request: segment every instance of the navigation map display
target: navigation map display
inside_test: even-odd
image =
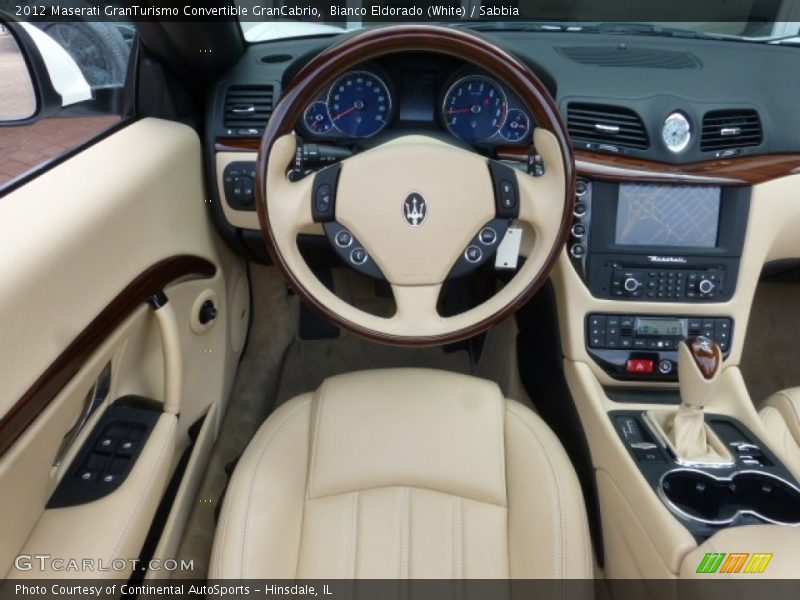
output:
[[[676,186],[652,184],[620,184],[616,224],[615,243],[620,245],[712,248],[716,246],[718,234],[721,188],[708,186]]]

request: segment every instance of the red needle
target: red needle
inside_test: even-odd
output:
[[[469,108],[465,108],[463,109],[455,109],[448,111],[448,114],[452,114],[469,112],[472,110]]]
[[[356,109],[355,105],[339,114],[333,119],[334,121],[339,119],[356,110]]]

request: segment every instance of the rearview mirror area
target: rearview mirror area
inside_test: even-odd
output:
[[[36,93],[32,75],[24,54],[17,41],[8,28],[0,22],[0,79],[3,83],[0,87],[0,123],[11,123],[19,121],[26,121],[36,115],[38,106]]]

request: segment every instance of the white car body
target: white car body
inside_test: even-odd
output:
[[[48,74],[54,88],[62,98],[62,108],[94,98],[91,87],[87,81],[76,62],[68,52],[50,36],[40,29],[29,23],[23,22],[19,24],[31,38],[36,45],[44,61]]]

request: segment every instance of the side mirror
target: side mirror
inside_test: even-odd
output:
[[[0,23],[0,80],[4,81],[0,89],[0,123],[28,122],[38,113],[38,101],[32,75],[25,55],[8,27]]]
[[[0,89],[0,125],[19,125],[32,123],[43,117],[56,115],[65,107],[94,99],[93,91],[76,62],[65,49],[46,33],[31,24],[0,20],[0,80],[4,81]]]

